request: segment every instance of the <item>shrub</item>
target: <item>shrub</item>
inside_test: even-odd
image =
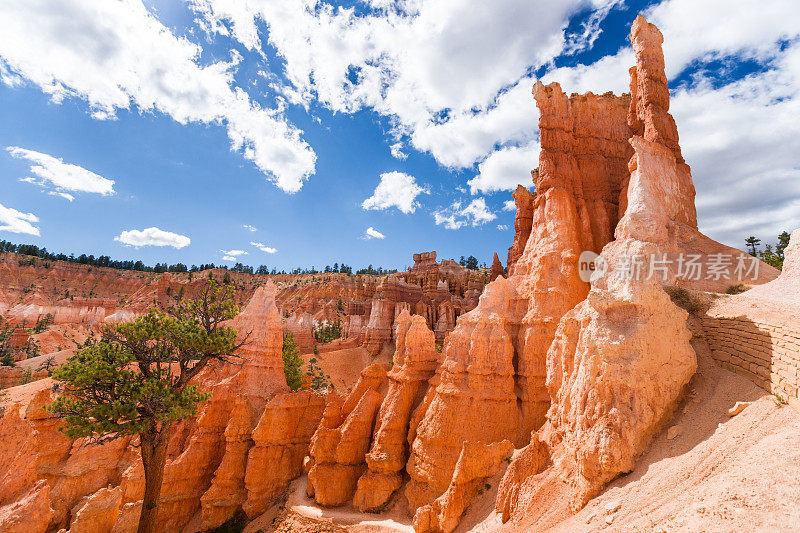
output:
[[[23,385],[29,383],[33,381],[32,370],[30,369],[25,369],[19,382],[20,385]]]
[[[746,284],[740,282],[729,286],[726,290],[726,293],[731,295],[740,294],[745,292],[751,289],[752,287]]]
[[[40,356],[41,354],[39,346],[35,339],[29,338],[24,348],[25,355],[27,359]]]
[[[53,314],[48,313],[38,319],[35,325],[32,329],[34,334],[43,332],[51,325],[54,319]]]
[[[55,357],[50,356],[39,366],[38,370],[40,371],[45,370],[48,374],[48,376],[52,376],[53,371],[57,365],[56,364]]]
[[[311,358],[308,365],[308,369],[305,374],[308,378],[310,387],[316,391],[325,391],[331,384],[331,380],[329,375],[325,375],[321,368],[317,364],[317,358]]]
[[[709,304],[695,292],[682,287],[672,286],[666,286],[665,290],[674,304],[684,309],[691,314],[702,314],[708,309]]]

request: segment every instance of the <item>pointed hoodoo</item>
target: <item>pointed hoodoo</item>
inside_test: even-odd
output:
[[[498,277],[503,275],[504,271],[503,266],[496,252],[494,254],[492,266],[491,267],[490,282],[495,280]]]
[[[394,355],[392,370],[388,373],[389,387],[377,417],[373,441],[366,459],[368,470],[358,481],[358,488],[354,497],[354,505],[363,511],[377,511],[387,503],[392,495],[402,485],[403,471],[408,458],[407,439],[411,415],[420,403],[428,389],[428,384],[440,363],[440,354],[436,351],[434,332],[427,327],[425,319],[418,315],[412,316],[404,309],[397,319],[397,349]]]
[[[275,300],[277,289],[271,280],[264,285],[258,287],[243,311],[231,321],[232,327],[238,331],[240,340],[247,338],[247,343],[238,350],[237,355],[241,357],[239,371],[237,375],[239,389],[238,393],[246,396],[259,398],[263,410],[263,403],[274,394],[288,391],[283,370],[282,350],[283,338],[280,316]]]

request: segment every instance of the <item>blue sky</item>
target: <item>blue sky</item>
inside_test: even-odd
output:
[[[792,1],[665,1],[567,0],[562,2],[434,0],[369,0],[335,4],[315,1],[261,0],[245,3],[216,0],[156,1],[33,0],[0,4],[0,239],[37,244],[50,250],[166,262],[268,265],[280,269],[342,263],[403,268],[417,251],[437,250],[441,259],[471,254],[488,263],[496,250],[503,260],[513,237],[513,212],[506,205],[517,182],[530,186],[529,172],[538,163],[538,113],[529,92],[534,80],[559,81],[567,91],[625,92],[633,59],[627,37],[631,21],[641,12],[662,28],[676,120],[685,157],[693,169],[701,231],[736,247],[751,233],[770,243],[780,231],[800,227],[800,28],[800,15]]]

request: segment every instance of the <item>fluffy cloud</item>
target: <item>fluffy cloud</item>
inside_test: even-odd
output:
[[[220,0],[191,0],[190,4],[202,18],[208,31],[232,36],[251,49],[260,49],[264,44],[257,26],[263,22],[268,29],[268,40],[285,62],[288,99],[316,100],[333,111],[352,112],[368,107],[393,120],[394,135],[407,135],[415,148],[429,151],[442,165],[468,167],[492,152],[496,144],[524,145],[535,135],[535,108],[530,101],[530,71],[546,64],[562,52],[571,53],[591,45],[598,32],[598,24],[620,0],[568,0],[560,2],[522,2],[515,0],[476,2],[469,0],[421,0],[398,2],[372,2],[373,11],[357,13],[355,9],[338,8],[319,1],[289,2],[282,0],[259,0],[239,3]],[[588,6],[594,9],[577,35],[565,34],[571,17]]]
[[[435,211],[433,214],[436,225],[444,225],[445,228],[454,230],[459,229],[469,224],[474,227],[480,226],[497,218],[495,214],[490,211],[486,205],[485,200],[483,197],[472,200],[466,207],[462,207],[462,203],[458,201],[453,203],[449,207]]]
[[[503,203],[502,211],[515,211],[516,209],[516,205],[514,200],[512,199],[513,200],[508,200]]]
[[[252,232],[258,231],[256,230],[258,229],[254,226],[246,224],[245,223],[242,227],[246,230]]]
[[[411,142],[416,149],[432,153],[440,163],[448,167],[461,168],[470,167],[474,163],[493,151],[496,145],[507,145],[528,144],[535,139],[539,115],[530,93],[534,80],[526,75],[509,89],[502,92],[487,106],[478,110],[467,110],[453,116],[446,121],[431,121],[418,125],[411,134]]]
[[[750,0],[667,0],[649,9],[647,14],[648,20],[658,25],[665,37],[664,50],[668,78],[674,77],[692,63],[729,58],[734,55],[739,59],[752,59],[762,62],[768,61],[781,54],[781,42],[796,39],[800,32],[800,13],[795,0],[761,0],[755,5]]]
[[[12,208],[5,207],[0,203],[0,231],[6,231],[16,233],[28,234],[38,236],[40,235],[39,228],[33,225],[39,222],[38,217],[32,213],[24,213]]]
[[[265,244],[258,242],[250,242],[251,245],[259,249],[260,251],[271,254],[275,254],[277,251],[277,249],[272,247],[266,246]]]
[[[141,230],[130,230],[122,231],[120,235],[113,239],[128,246],[140,247],[138,246],[171,246],[178,249],[188,246],[191,242],[190,238],[186,236],[171,232],[162,230],[156,227],[152,227]]]
[[[6,149],[13,157],[27,160],[31,162],[30,171],[35,177],[26,177],[21,180],[39,185],[45,188],[55,188],[48,193],[60,196],[70,201],[75,197],[65,191],[95,193],[107,196],[114,193],[114,181],[103,177],[80,166],[72,164],[64,163],[62,159],[43,153],[12,146]]]
[[[591,91],[598,95],[608,91],[612,91],[617,94],[621,94],[630,90],[628,69],[636,63],[633,51],[630,47],[624,47],[615,54],[604,57],[589,65],[578,65],[571,67],[564,67],[550,70],[542,78],[542,82],[546,84],[553,82],[558,82],[566,94],[577,93],[583,93]]]
[[[235,84],[233,74],[240,57],[235,54],[229,62],[219,61],[206,65],[200,65],[201,48],[185,38],[176,36],[137,0],[98,2],[91,0],[30,0],[23,3],[0,3],[0,19],[3,23],[0,39],[0,79],[12,86],[21,77],[36,85],[57,103],[68,97],[82,98],[89,103],[93,116],[99,119],[113,118],[117,110],[137,106],[141,112],[155,111],[166,114],[181,124],[192,122],[225,125],[233,150],[239,151],[267,175],[268,179],[287,192],[297,192],[315,169],[316,156],[307,143],[301,139],[299,130],[287,122],[279,110],[263,108]]]
[[[365,231],[364,236],[363,234],[362,239],[366,240],[375,239],[384,239],[385,235],[372,227],[368,227]]]
[[[796,119],[800,114],[800,42],[786,49],[767,72],[751,75],[741,80],[719,87],[705,81],[692,88],[679,90],[672,101],[671,109],[678,124],[684,156],[692,167],[697,194],[698,217],[701,229],[714,238],[735,246],[743,247],[743,239],[752,234],[760,237],[767,242],[774,241],[777,234],[800,226],[800,124]]]
[[[383,210],[395,207],[405,214],[413,213],[420,204],[415,200],[420,194],[429,193],[426,189],[418,185],[414,177],[401,172],[395,171],[381,174],[379,183],[372,196],[364,200],[362,204],[362,209]]]
[[[396,142],[390,145],[390,150],[392,157],[397,159],[404,160],[408,158],[407,154],[403,150],[403,146],[402,142]]]
[[[502,225],[497,225],[497,229],[501,231],[507,231],[509,228],[509,226],[504,224],[500,224]]]
[[[219,250],[223,254],[220,260],[227,261],[236,261],[240,256],[247,255],[247,252],[242,250]]]
[[[478,165],[478,175],[467,182],[472,194],[483,193],[485,194],[503,190],[514,190],[520,183],[524,186],[531,186],[531,171],[538,166],[540,146],[538,141],[533,141],[523,147],[508,147],[495,151]]]

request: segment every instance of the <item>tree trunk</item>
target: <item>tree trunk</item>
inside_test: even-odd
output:
[[[155,533],[158,510],[158,502],[161,491],[169,439],[169,424],[163,424],[159,431],[154,431],[140,434],[141,450],[145,479],[145,488],[138,528],[138,533]]]

